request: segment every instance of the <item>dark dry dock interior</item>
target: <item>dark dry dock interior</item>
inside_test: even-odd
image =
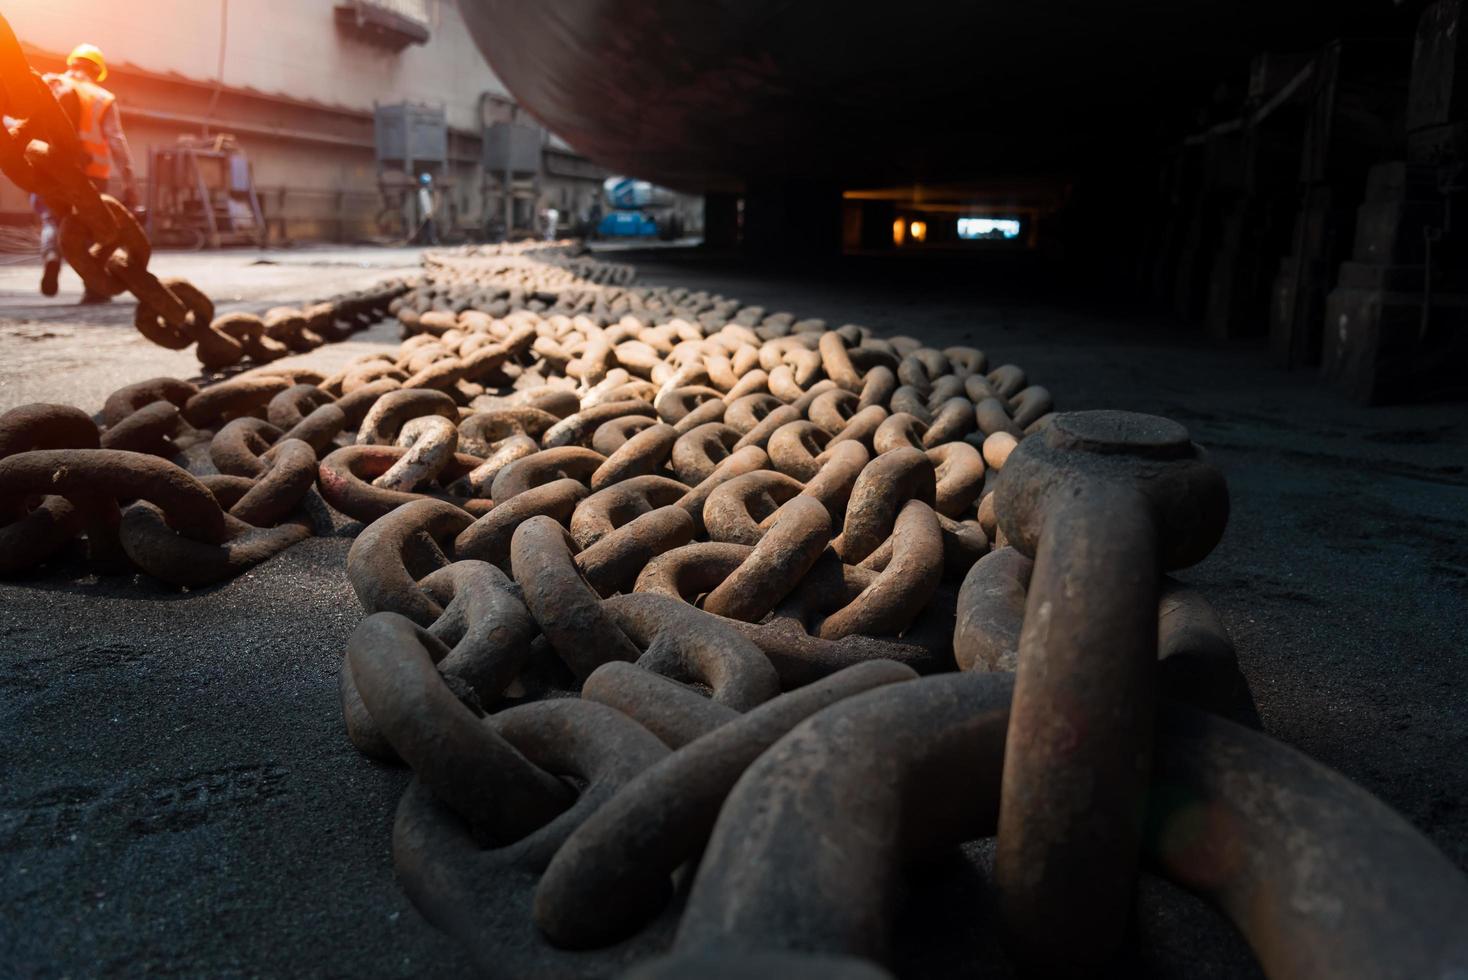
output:
[[[436,975],[469,971],[452,940],[425,924],[394,882],[390,858],[392,815],[407,776],[359,756],[342,731],[336,675],[345,639],[361,615],[342,570],[349,537],[314,537],[227,584],[182,594],[144,578],[81,578],[79,565],[0,585],[0,626],[4,639],[0,813],[0,954],[10,975]],[[1271,366],[1262,348],[1189,340],[1170,319],[1061,289],[1041,278],[959,262],[939,269],[884,262],[796,269],[686,253],[633,253],[645,282],[706,288],[768,307],[922,337],[936,345],[975,344],[1052,388],[1062,409],[1105,407],[1162,414],[1183,422],[1226,472],[1233,504],[1227,534],[1211,557],[1178,576],[1202,588],[1229,626],[1266,730],[1358,782],[1420,827],[1460,867],[1468,869],[1468,697],[1462,684],[1468,628],[1468,424],[1460,407],[1361,408],[1305,376]],[[898,965],[923,975],[967,975],[999,942],[985,907],[982,847],[937,861],[898,933]],[[1232,976],[1253,966],[1228,924],[1197,900],[1148,878],[1138,926],[1148,968],[1164,976]]]

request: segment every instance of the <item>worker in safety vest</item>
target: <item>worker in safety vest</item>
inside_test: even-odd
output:
[[[102,52],[94,44],[82,43],[73,50],[67,60],[67,71],[61,74],[47,74],[45,78],[63,109],[75,124],[85,157],[84,172],[100,191],[106,191],[115,165],[123,181],[122,201],[130,210],[138,204],[138,194],[129,145],[123,131],[115,96],[101,85],[108,72]],[[55,216],[38,197],[32,197],[33,205],[42,222],[41,246],[44,265],[41,292],[48,297],[56,294],[61,260],[58,248],[58,223]],[[82,302],[102,302],[109,298],[87,292]]]

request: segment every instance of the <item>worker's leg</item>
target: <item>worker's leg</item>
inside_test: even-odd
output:
[[[83,296],[80,302],[84,304],[90,304],[111,303],[111,297],[105,294],[95,293],[88,288],[84,288]],[[92,182],[100,193],[106,193],[108,188],[108,182],[106,178],[92,178]]]
[[[38,195],[31,194],[31,204],[41,223],[40,248],[43,264],[43,273],[40,289],[42,294],[49,297],[57,294],[60,265],[60,256],[58,243],[59,230],[55,215]]]

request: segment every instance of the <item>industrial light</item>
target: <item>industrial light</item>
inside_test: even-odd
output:
[[[1021,230],[1021,221],[1017,218],[959,217],[957,221],[957,234],[962,239],[998,239],[1007,240],[1017,238]]]
[[[925,242],[926,234],[926,222],[919,220],[911,221],[910,228],[910,233],[913,239],[918,242]]]
[[[892,227],[892,237],[894,245],[902,245],[904,241],[906,228],[904,220],[901,217],[894,220]]]

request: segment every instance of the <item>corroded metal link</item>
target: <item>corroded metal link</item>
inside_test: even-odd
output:
[[[332,403],[334,399],[317,385],[305,384],[296,384],[278,393],[266,404],[266,419],[282,430],[288,430],[298,425],[319,408]]]
[[[582,446],[589,443],[597,428],[603,423],[611,419],[631,414],[638,414],[656,418],[656,410],[649,402],[638,400],[627,400],[607,403],[575,413],[561,420],[545,432],[541,438],[541,446],[547,450],[562,447]]]
[[[500,471],[515,461],[540,452],[538,445],[532,437],[516,435],[500,441],[492,452],[481,464],[449,486],[450,493],[464,497],[488,497],[492,489],[493,481]]]
[[[317,460],[315,452],[309,444],[296,439],[283,439],[273,447],[268,468],[245,495],[228,510],[231,516],[258,527],[265,527],[277,524],[295,509],[317,481]]]
[[[572,948],[604,945],[632,934],[652,918],[669,897],[669,878],[679,865],[696,857],[713,827],[721,805],[740,775],[764,752],[795,725],[832,704],[875,687],[912,679],[917,675],[900,664],[881,660],[856,665],[769,701],[707,735],[688,744],[637,776],[626,788],[586,821],[557,853],[535,889],[534,920],[556,944]]]
[[[352,446],[341,447],[321,460],[318,469],[318,485],[322,496],[333,508],[350,517],[365,522],[374,521],[406,503],[432,498],[429,494],[397,491],[372,486],[370,481],[381,475],[406,454],[408,450],[391,446]],[[474,470],[484,461],[460,454],[453,458],[439,475],[441,481],[448,483]],[[490,500],[460,499],[453,501],[472,515],[487,513],[493,506]]]
[[[912,448],[899,448],[875,458],[862,470],[853,487],[846,511],[843,532],[831,545],[844,562],[857,563],[872,553],[890,534],[899,510],[906,501],[912,499],[931,505],[936,501],[933,464],[923,451]]]
[[[804,488],[800,481],[777,472],[760,470],[734,477],[711,491],[703,507],[702,520],[712,541],[750,545],[758,544],[768,530],[761,523],[773,515],[780,506],[800,494]]]
[[[888,416],[877,429],[873,437],[873,449],[879,455],[900,448],[924,449],[923,439],[928,430],[928,425],[914,415],[906,412],[899,412]]]
[[[1012,413],[1014,424],[1022,429],[1026,429],[1052,410],[1053,406],[1053,398],[1048,390],[1042,387],[1032,385],[1020,391],[1011,399],[1009,407]]]
[[[928,505],[918,500],[909,500],[898,514],[892,534],[894,544],[892,561],[850,604],[828,616],[820,627],[819,635],[826,639],[837,639],[856,633],[872,635],[895,635],[901,633],[927,604],[943,575],[943,548],[936,515]]]
[[[830,434],[813,422],[802,420],[784,425],[772,435],[766,448],[772,464],[778,471],[803,482],[813,479],[821,468],[820,456],[831,438]]]
[[[560,420],[553,413],[531,406],[517,406],[475,412],[458,423],[461,446],[477,455],[488,455],[500,442],[514,436],[525,436],[537,440]],[[604,455],[610,453],[598,448]]]
[[[213,306],[200,292],[181,280],[162,282],[146,270],[152,248],[132,213],[117,200],[96,191],[82,169],[85,158],[77,133],[48,85],[30,69],[8,24],[0,17],[0,78],[4,87],[6,116],[16,119],[16,133],[6,130],[0,142],[0,168],[21,186],[43,197],[62,220],[58,248],[93,293],[112,296],[128,288],[139,298],[138,325],[145,336],[169,347],[181,347],[173,340],[189,326],[191,316],[207,324]]]
[[[828,435],[833,436],[841,432],[858,412],[859,397],[850,391],[835,388],[822,393],[812,400],[806,413],[810,421],[825,431]]]
[[[853,491],[862,471],[871,460],[871,454],[861,442],[843,442],[830,447],[817,458],[820,468],[801,490],[801,495],[819,500],[827,509],[834,522],[843,520]]]
[[[633,591],[671,597],[695,604],[699,597],[715,589],[747,559],[754,549],[749,545],[715,542],[697,542],[668,551],[649,562],[638,577]]]
[[[1013,671],[1017,665],[1020,636],[1033,561],[1014,549],[1006,547],[993,551],[976,562],[965,579],[958,600],[958,618],[953,641],[956,661],[960,670]]]
[[[889,411],[881,406],[874,405],[859,411],[831,439],[830,447],[846,441],[857,441],[869,449],[874,446],[876,432],[889,416]]]
[[[773,412],[785,406],[780,400],[767,393],[751,393],[729,401],[724,414],[724,422],[742,433],[746,435],[751,431]]]
[[[486,849],[454,811],[436,802],[433,793],[416,780],[404,796],[393,828],[394,871],[414,903],[430,921],[465,943],[480,971],[508,976],[586,980],[618,974],[637,961],[667,947],[674,922],[671,915],[649,927],[633,940],[594,951],[565,951],[549,944],[527,913],[537,878],[569,836],[643,770],[663,759],[669,750],[644,728],[614,709],[588,702],[565,699],[517,707],[494,718],[502,737],[541,770],[567,773],[581,788],[577,800],[558,816],[510,844]]]
[[[703,696],[691,688],[635,664],[613,661],[600,665],[586,680],[581,689],[581,698],[614,708],[637,722],[670,748],[677,749],[731,722],[739,716],[738,711]]]
[[[246,415],[265,407],[274,396],[291,387],[292,383],[288,378],[268,375],[244,375],[204,389],[190,397],[183,407],[184,418],[192,425],[199,428],[209,427],[220,421],[226,421]]]
[[[638,476],[656,475],[673,452],[681,437],[671,425],[659,424],[644,429],[629,439],[603,462],[590,476],[590,486],[593,491],[600,490],[626,479]]]
[[[171,440],[185,426],[178,407],[169,402],[160,400],[145,406],[103,432],[100,448],[118,449],[151,454],[168,458],[177,453],[180,448]],[[312,477],[314,483],[314,455]]]
[[[72,497],[48,496],[38,499],[32,508],[24,497],[0,498],[0,574],[12,574],[28,570],[53,556],[84,527],[91,500],[73,492]],[[41,449],[93,449],[98,447],[97,426],[83,413],[69,406],[32,404],[13,409],[0,416],[0,458]],[[116,503],[112,500],[98,502],[102,521],[116,516]]]
[[[740,566],[708,594],[703,605],[710,613],[757,623],[791,591],[824,551],[830,538],[831,520],[826,508],[816,499],[796,496],[781,508],[773,523]]]
[[[453,460],[458,446],[458,432],[453,422],[435,415],[428,415],[411,419],[402,426],[395,444],[407,451],[383,473],[372,481],[373,487],[410,492],[435,480]]]
[[[205,543],[221,544],[229,537],[223,513],[209,490],[187,471],[163,459],[141,454],[109,449],[64,449],[27,451],[0,460],[0,501],[35,494],[50,494],[88,499],[101,495],[117,500],[147,500],[165,511],[170,526],[180,533]]]
[[[1163,696],[1258,728],[1258,715],[1228,633],[1217,614],[1199,592],[1164,577],[1158,606],[1158,688]],[[1002,548],[979,560],[967,575],[957,601],[957,623],[952,635],[955,659],[960,670],[1013,672],[1017,666],[1020,637],[1033,562],[1012,548]]]
[[[674,505],[668,505],[642,514],[599,539],[576,556],[576,564],[594,590],[603,597],[631,588],[639,574],[652,559],[666,551],[691,543],[695,533],[694,521],[687,511]]]
[[[800,420],[802,416],[801,411],[792,405],[782,405],[762,417],[753,427],[748,430],[732,448],[736,451],[751,446],[764,447],[776,431],[788,423]],[[726,421],[729,416],[726,411]]]
[[[0,459],[20,453],[42,449],[95,449],[100,447],[100,438],[97,426],[87,414],[71,406],[42,403],[32,403],[11,409],[0,416]]]
[[[1450,976],[1468,967],[1468,879],[1411,825],[1362,788],[1288,746],[1217,717],[1174,705],[1160,708],[1144,852],[1148,862],[1172,880],[1202,895],[1220,908],[1247,940],[1267,976],[1295,980],[1315,977]]]
[[[749,765],[719,812],[681,919],[675,948],[682,952],[819,951],[882,960],[905,859],[993,832],[1008,715],[1009,682],[990,675],[961,674],[886,685],[844,700],[804,720]]]
[[[969,509],[978,498],[984,487],[986,469],[981,453],[966,442],[951,442],[927,450],[927,455],[934,468],[935,482],[935,509],[944,517],[957,518]]]
[[[346,416],[339,406],[332,404],[325,404],[317,408],[291,428],[283,435],[282,439],[298,439],[308,444],[319,456],[335,444],[335,439],[346,427]]]
[[[701,403],[677,421],[674,425],[675,430],[681,435],[691,431],[702,425],[723,421],[727,407],[725,399],[710,399]]]
[[[208,451],[212,462],[221,473],[229,475],[259,477],[269,466],[262,457],[283,434],[280,428],[264,420],[248,416],[235,419],[221,427],[210,442]]]
[[[438,669],[430,651],[443,645],[415,623],[392,612],[380,612],[363,619],[348,641],[347,658],[363,706],[392,749],[447,806],[487,840],[512,843],[548,823],[572,805],[574,794],[567,785],[529,760],[489,722],[457,698]]]
[[[417,583],[451,562],[443,549],[474,522],[463,509],[441,501],[425,499],[407,503],[367,527],[354,541],[347,557],[347,576],[366,613],[393,611],[427,627],[443,615],[443,608],[429,593],[419,588]]]
[[[921,448],[928,449],[964,438],[978,428],[973,404],[966,397],[960,396],[947,399],[934,413],[932,421],[923,437]]]
[[[706,479],[717,469],[719,464],[730,456],[733,448],[742,437],[739,431],[728,425],[718,422],[708,422],[677,436],[671,455],[672,467],[679,479],[691,486],[696,485]]]
[[[555,480],[570,478],[588,484],[593,474],[606,462],[606,457],[592,450],[576,446],[563,446],[558,448],[546,449],[511,462],[498,472],[491,485],[491,497],[497,502],[503,503],[522,493]]]
[[[310,535],[308,527],[292,523],[270,528],[256,528],[230,515],[224,515],[226,539],[218,543],[198,539],[179,532],[177,525],[165,510],[144,499],[132,504],[122,513],[118,536],[122,549],[137,566],[154,577],[175,586],[190,588],[201,587],[234,578]]]
[[[1083,968],[1106,961],[1118,947],[1136,868],[1156,673],[1158,570],[1200,561],[1220,538],[1227,515],[1227,492],[1220,473],[1206,463],[1181,426],[1166,420],[1123,413],[1094,412],[1060,416],[1035,439],[1025,439],[1002,471],[996,494],[1000,524],[1018,550],[1035,558],[1021,637],[996,860],[1002,915],[1010,943],[1022,961],[1052,968]],[[1054,944],[1043,921],[1055,915],[1084,919],[1062,949]]]
[[[101,241],[95,239],[90,229],[78,214],[62,217],[58,238],[58,247],[63,256],[90,290],[100,295],[114,296],[129,288],[116,274],[119,267],[109,262],[118,247],[134,259],[133,270],[146,269],[151,253],[151,248],[144,233],[131,213],[120,201],[104,194],[102,200],[111,217],[114,230],[112,235]],[[37,169],[50,169],[48,154],[36,147],[27,147],[27,157]],[[176,328],[182,325],[182,316],[170,324]]]
[[[723,394],[716,389],[701,385],[686,385],[669,388],[659,393],[655,398],[654,405],[663,421],[672,424],[679,422],[695,411],[705,403],[723,403]]]
[[[30,510],[19,510],[10,505],[11,514],[0,515],[0,575],[11,575],[27,571],[49,559],[64,547],[83,527],[83,515],[72,501],[60,496],[47,496]]]
[[[456,402],[444,392],[419,388],[406,388],[385,392],[373,402],[361,424],[356,440],[357,445],[393,445],[402,427],[410,420],[427,415],[437,415],[455,425],[459,424],[459,414]]]
[[[539,630],[508,579],[500,570],[481,562],[465,561],[448,565],[425,577],[419,584],[424,593],[443,606],[443,612],[429,628],[428,634],[444,645],[424,644],[445,678],[466,684],[480,705],[498,696],[518,675],[532,652],[531,641]],[[362,701],[349,658],[342,663],[340,688],[348,731],[355,745],[367,755],[389,759],[397,757]]]
[[[736,477],[762,469],[768,464],[769,458],[763,449],[756,447],[747,447],[729,454],[705,479],[681,496],[677,501],[678,505],[687,511],[694,520],[696,533],[704,533],[703,511],[709,496],[714,490]]]
[[[630,478],[592,494],[576,507],[569,526],[572,537],[579,548],[589,548],[609,534],[652,510],[680,502],[689,491],[681,482],[661,476],[649,475]]]
[[[188,382],[173,378],[160,377],[130,384],[118,389],[108,396],[104,403],[101,415],[103,425],[112,426],[146,405],[158,400],[166,400],[182,409],[191,397],[199,393],[198,387]]]
[[[511,539],[517,527],[532,516],[548,516],[564,526],[580,502],[586,498],[588,490],[576,480],[562,479],[528,490],[509,501],[498,504],[462,531],[454,541],[453,551],[458,557],[484,560],[504,570],[509,568]]]
[[[858,402],[858,411],[875,406],[884,406],[888,404],[898,386],[897,378],[893,370],[885,366],[879,365],[872,368],[866,373]]]
[[[612,419],[601,424],[594,433],[591,442],[591,448],[605,456],[609,456],[624,445],[627,441],[639,432],[651,426],[659,424],[657,419],[648,416],[630,415]]]
[[[525,601],[555,652],[578,677],[584,679],[600,664],[613,660],[636,661],[641,652],[602,609],[600,597],[584,578],[574,560],[570,535],[553,518],[537,515],[524,521],[514,532],[511,544],[511,561],[515,579],[524,591]]]
[[[990,551],[989,540],[981,525],[974,521],[959,522],[938,514],[937,518],[941,542],[943,574],[946,579],[961,580],[978,560]],[[871,554],[860,563],[860,567],[880,572],[887,568],[893,559],[895,542],[894,536],[890,535]]]
[[[1159,597],[1159,688],[1168,698],[1211,712],[1252,727],[1260,727],[1260,719],[1247,683],[1241,671],[1233,642],[1217,613],[1200,592],[1164,576]]]
[[[655,602],[656,614],[649,614],[653,606],[646,602],[627,602],[623,596],[603,604],[603,608],[634,642],[645,651],[635,665],[686,685],[701,685],[709,688],[711,701],[743,713],[780,694],[779,676],[759,647],[718,617],[666,599]]]
[[[1010,682],[1001,676],[966,674],[891,685],[847,699],[803,721],[749,766],[720,811],[681,920],[676,947],[680,952],[732,955],[789,950],[882,959],[904,864],[929,851],[987,835],[996,827]],[[1278,742],[1213,716],[1166,705],[1158,714],[1157,756],[1152,770],[1145,854],[1164,875],[1214,901],[1240,929],[1268,975],[1289,978],[1447,975],[1468,961],[1468,942],[1459,926],[1468,910],[1468,882],[1429,842],[1366,792]],[[960,786],[946,776],[955,770],[971,774]]]

